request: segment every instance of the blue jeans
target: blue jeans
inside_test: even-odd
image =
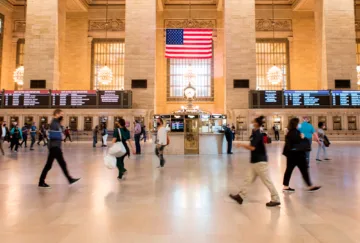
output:
[[[310,165],[310,151],[308,152],[306,152],[306,157],[308,168]],[[312,144],[312,139],[308,139],[310,143],[310,147]]]
[[[33,148],[34,143],[35,145],[36,139],[36,133],[31,133],[31,148]]]
[[[141,153],[140,138],[141,134],[135,134],[134,139],[135,137],[135,144],[136,150],[136,154],[141,154]]]

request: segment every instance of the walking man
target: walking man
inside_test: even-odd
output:
[[[36,141],[36,137],[37,129],[36,124],[34,121],[30,129],[31,141],[30,150],[34,150],[33,147]]]
[[[70,130],[69,127],[66,127],[65,132],[65,137],[64,141],[65,143],[67,139],[71,140],[69,141],[72,142],[70,134]]]
[[[66,162],[64,159],[62,151],[61,146],[63,139],[63,132],[61,127],[61,123],[63,119],[63,112],[61,109],[57,109],[53,112],[54,117],[50,125],[49,138],[49,152],[47,161],[45,166],[41,174],[38,187],[43,188],[51,188],[45,181],[47,174],[50,170],[55,159],[57,160],[65,176],[68,180],[69,184],[72,184],[81,179],[79,178],[75,178],[71,177],[68,171]]]
[[[141,154],[140,138],[141,136],[141,125],[136,119],[135,121],[134,134],[136,150],[136,154]]]
[[[19,140],[20,140],[24,137],[22,137],[22,132],[19,127],[18,124],[15,124],[15,125],[10,132],[11,136],[11,143],[10,147],[12,152],[15,146],[15,152],[18,152]]]
[[[275,139],[277,141],[279,141],[280,140],[280,136],[278,126],[274,125],[273,128]]]
[[[303,119],[303,123],[301,123],[299,129],[302,134],[304,134],[305,138],[307,138],[309,141],[311,146],[313,139],[314,138],[318,144],[321,144],[315,129],[309,122],[310,120],[308,116],[304,116]],[[306,158],[308,167],[310,167],[310,151],[308,152],[306,152]]]
[[[227,152],[227,154],[233,154],[232,151],[232,150],[233,134],[229,124],[227,124],[227,126],[225,128],[225,137],[227,141],[228,145]]]
[[[165,147],[168,145],[169,145],[170,140],[169,139],[166,128],[164,126],[163,121],[160,117],[157,121],[157,131],[156,144],[155,153],[157,157],[158,157],[160,161],[160,165],[156,168],[163,168],[166,162],[163,155]]]
[[[27,144],[28,132],[28,128],[26,124],[24,124],[24,126],[22,128],[22,134],[23,140],[20,145],[21,148],[24,143],[25,143],[25,148],[27,148]]]

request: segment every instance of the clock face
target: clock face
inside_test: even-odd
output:
[[[185,96],[188,98],[193,98],[195,95],[195,90],[192,88],[189,88],[185,89]]]

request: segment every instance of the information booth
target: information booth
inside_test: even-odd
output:
[[[357,130],[357,127],[356,116],[348,116],[348,130]]]
[[[92,131],[93,127],[93,118],[91,117],[84,117],[84,131]]]
[[[341,119],[341,117],[339,116],[334,116],[333,119],[333,130],[342,130]]]
[[[78,127],[78,117],[72,116],[73,117],[69,117],[69,127],[71,131],[77,131]]]

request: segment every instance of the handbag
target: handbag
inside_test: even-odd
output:
[[[121,134],[121,130],[119,128],[118,130],[119,136],[121,141],[117,142],[110,147],[108,151],[108,154],[116,157],[121,157],[127,153],[127,151],[123,143]]]
[[[331,143],[330,142],[327,136],[325,134],[324,137],[323,142],[325,147],[329,147]]]
[[[104,164],[108,169],[112,169],[116,168],[117,161],[115,156],[108,154],[104,157]]]

